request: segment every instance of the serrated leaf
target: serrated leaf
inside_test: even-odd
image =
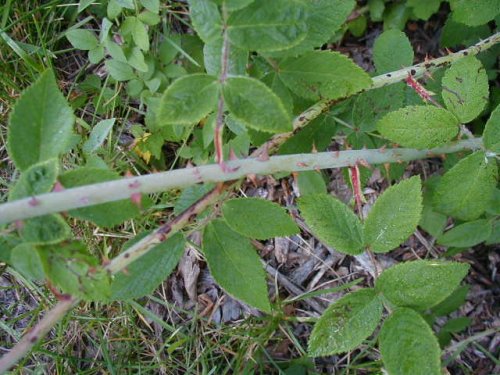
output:
[[[25,171],[21,173],[19,179],[9,192],[9,201],[23,198],[45,193],[50,191],[54,185],[59,171],[58,161],[55,159],[51,159],[32,166]]]
[[[211,0],[205,0],[201,1],[197,0],[188,0],[191,20],[194,28],[199,36],[205,43],[209,43],[221,38],[223,25],[222,24],[222,19],[217,5]]]
[[[234,12],[229,17],[227,23],[227,33],[232,43],[240,48],[252,51],[274,51],[281,50],[292,47],[298,44],[306,37],[307,29],[307,8],[304,3],[296,0],[274,0],[270,2],[266,0],[254,0],[250,5]]]
[[[28,243],[21,243],[12,249],[10,261],[14,268],[18,271],[24,276],[31,280],[43,280],[45,276],[42,263],[37,251],[36,247],[32,244]]]
[[[327,51],[311,51],[297,58],[288,58],[281,62],[279,68],[279,76],[288,87],[297,95],[311,100],[330,99],[336,99],[350,96],[370,86],[372,82],[368,74],[347,57],[337,52]]]
[[[456,22],[450,14],[441,31],[440,46],[450,48],[462,45],[469,46],[476,43],[482,39],[487,38],[491,32],[488,25],[473,26],[469,26]]]
[[[223,216],[228,226],[233,230],[249,238],[254,238],[262,240],[277,237],[284,237],[299,233],[299,229],[284,208],[275,203],[263,199],[255,198],[239,198],[226,201],[222,207]]]
[[[444,246],[453,247],[463,247],[465,248],[474,246],[487,240],[491,234],[493,221],[485,219],[480,219],[473,221],[464,223],[457,226],[446,232],[437,238],[437,243]]]
[[[422,208],[421,182],[418,176],[410,178],[388,188],[377,200],[371,209],[364,224],[365,241],[365,245],[375,252],[386,252],[395,248],[405,241],[415,230],[419,222]]]
[[[386,138],[405,147],[409,147],[421,149],[437,147],[446,143],[457,135],[459,128],[459,122],[453,114],[445,109],[427,105],[420,105],[416,106],[409,106],[387,114],[378,121],[376,125],[378,131]]]
[[[90,134],[89,138],[84,144],[82,148],[85,153],[91,153],[95,151],[100,148],[103,143],[110,132],[115,122],[115,117],[110,119],[102,120],[97,123],[93,128]]]
[[[112,202],[71,210],[67,213],[73,217],[90,221],[101,227],[111,227],[119,224],[138,215],[140,212],[137,206],[129,199]],[[119,179],[119,174],[109,170],[89,167],[82,167],[65,173],[60,176],[59,180],[65,188],[70,188],[90,184]]]
[[[48,279],[65,293],[87,300],[107,300],[110,295],[110,280],[108,272],[103,269],[99,264],[98,260],[90,254],[84,244],[80,242],[75,241],[61,245],[44,246],[38,249],[38,252],[42,261],[44,271]]]
[[[447,108],[456,115],[459,120],[464,123],[470,122],[478,116],[483,110],[488,102],[489,92],[488,78],[485,70],[481,62],[475,56],[467,56],[453,63],[450,68],[446,71],[442,80],[442,98]]]
[[[393,305],[400,306],[409,307],[422,310],[430,308],[441,302],[453,292],[459,285],[462,280],[467,274],[469,269],[469,265],[464,263],[438,261],[432,260],[419,260],[399,264],[384,271],[377,280],[375,285],[377,290],[382,293]]]
[[[105,61],[105,65],[108,71],[112,78],[113,78],[117,81],[126,81],[131,80],[136,78],[132,68],[128,63],[116,60],[117,59],[110,59]]]
[[[493,19],[500,13],[500,2],[497,0],[449,0],[452,13],[452,17],[458,22],[471,26],[476,26],[484,24]]]
[[[230,295],[244,302],[265,312],[271,313],[271,307],[268,298],[268,294],[265,274],[259,257],[248,239],[231,230],[222,220],[215,220],[208,224],[204,231],[203,240],[203,249],[211,274],[219,285]]]
[[[198,122],[216,107],[218,95],[218,87],[216,78],[205,74],[192,74],[175,80],[167,89],[164,93],[161,100],[158,121],[160,126],[171,124],[180,124],[187,125],[194,124]]]
[[[59,90],[52,70],[47,70],[20,97],[12,110],[9,122],[7,144],[9,155],[19,169],[24,170],[34,164],[57,157],[68,150],[73,139],[73,132],[74,116],[71,108]]]
[[[99,43],[97,38],[95,34],[91,31],[86,29],[74,29],[66,32],[66,37],[74,48],[82,50],[91,50],[97,47]]]
[[[322,241],[329,246],[340,252],[353,255],[359,254],[363,252],[363,229],[360,221],[356,215],[345,205],[335,198],[327,194],[320,194],[305,196],[300,198],[298,204],[302,216],[307,224],[315,235]]]
[[[500,154],[500,105],[497,105],[494,111],[492,111],[490,116],[486,124],[485,129],[483,135],[483,139],[484,145],[487,150],[495,153]]]
[[[496,186],[498,170],[495,159],[487,159],[484,152],[480,151],[472,154],[461,160],[447,172],[444,174],[439,183],[434,194],[434,206],[437,211],[461,220],[473,220],[479,217],[487,208],[493,193]]]
[[[221,37],[206,43],[203,48],[204,60],[205,67],[208,74],[216,76],[220,76],[222,44],[223,45]],[[248,59],[248,50],[243,50],[232,45],[228,46],[229,51],[227,73],[230,75],[245,75]]]
[[[411,44],[406,34],[398,30],[392,29],[383,32],[375,41],[373,48],[373,58],[377,73],[380,74],[401,69],[403,67],[410,66],[413,64],[414,54]]]
[[[307,171],[299,172],[297,178],[297,183],[301,197],[302,196],[320,194],[327,194],[327,189],[325,180],[321,171],[316,171]]]
[[[234,117],[248,126],[257,130],[274,133],[286,132],[292,130],[292,122],[290,117],[283,104],[276,94],[263,83],[254,78],[246,77],[230,77],[223,86],[222,90],[226,106]]]
[[[379,343],[382,360],[387,371],[391,375],[441,375],[441,363],[440,359],[441,351],[437,340],[429,326],[421,316],[413,310],[405,308],[401,308],[393,312],[386,320],[381,329],[379,337]]]
[[[382,304],[378,296],[373,289],[362,289],[347,295],[330,305],[317,322],[314,327],[309,340],[309,355],[314,357],[323,356],[328,356],[349,351],[354,349],[362,343],[367,337],[371,335],[381,320],[382,314]]]
[[[184,237],[178,233],[165,241],[156,245],[139,258],[127,266],[127,271],[116,274],[111,284],[111,300],[123,300],[139,298],[152,293],[170,274],[175,268],[183,255],[185,246],[185,242]],[[128,241],[124,246],[123,251],[128,249],[147,235],[149,233],[146,232],[141,235],[136,236],[133,240]]]
[[[69,226],[61,216],[57,214],[53,214],[29,219],[24,222],[20,231],[20,235],[24,241],[34,244],[53,244],[58,243],[70,237],[71,235],[71,230]]]

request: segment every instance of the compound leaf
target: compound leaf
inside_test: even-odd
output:
[[[295,0],[274,0],[270,2],[266,0],[254,0],[250,5],[234,12],[229,17],[227,23],[227,31],[229,38],[233,44],[243,49],[254,51],[274,51],[281,50],[295,46],[305,38],[307,33],[307,7],[303,2]]]
[[[51,159],[46,161],[38,163],[28,168],[26,171],[22,172],[19,179],[9,192],[9,200],[14,200],[49,192],[55,184],[59,169],[57,159]]]
[[[391,315],[384,323],[381,329],[379,337],[379,344],[383,362],[388,373],[392,375],[441,375],[441,364],[440,357],[441,351],[437,339],[429,326],[421,316],[413,310],[405,308],[395,310]]]
[[[327,356],[352,350],[361,344],[366,338],[372,334],[380,321],[382,316],[382,304],[379,297],[373,289],[362,289],[345,296],[328,307],[315,325],[309,341],[309,355],[314,357],[321,356]]]
[[[430,308],[444,300],[447,297],[456,289],[469,270],[469,265],[464,263],[438,261],[432,260],[419,260],[399,264],[384,271],[376,281],[376,289],[380,292],[394,305],[399,306],[409,307],[422,310]]]
[[[192,74],[175,80],[164,93],[161,99],[158,121],[159,125],[177,124],[190,125],[198,122],[212,111],[216,106],[218,95],[218,87],[216,78],[206,74]]]
[[[287,86],[297,95],[311,100],[330,99],[335,99],[350,96],[370,86],[372,82],[368,74],[347,57],[337,52],[327,51],[311,51],[297,58],[287,58],[280,64],[279,71],[280,77]]]
[[[468,56],[453,63],[451,67],[446,71],[442,80],[442,94],[443,100],[447,108],[456,115],[459,120],[464,123],[470,122],[478,116],[483,110],[488,102],[489,94],[489,87],[487,74],[481,62],[475,56]]]
[[[152,247],[149,251],[127,266],[127,272],[120,272],[116,274],[111,284],[111,300],[123,300],[139,298],[152,293],[170,274],[175,268],[183,255],[185,246],[185,242],[184,237],[178,233],[165,241]],[[145,232],[128,241],[123,248],[123,252],[146,236],[149,233]]]
[[[306,223],[317,237],[326,244],[343,253],[354,255],[363,252],[363,229],[360,221],[356,215],[344,204],[337,199],[327,194],[316,194],[301,197],[299,201],[299,208]]]
[[[409,106],[387,114],[377,122],[377,130],[386,138],[405,147],[410,147],[422,149],[436,147],[446,143],[457,135],[459,128],[459,122],[453,114],[445,109],[427,105],[419,105],[417,106]]]
[[[421,183],[419,176],[415,176],[387,189],[377,200],[371,209],[364,224],[365,241],[365,245],[375,252],[386,252],[391,250],[398,246],[408,238],[414,231],[419,223],[422,207]]]
[[[211,274],[219,285],[230,295],[250,305],[268,313],[272,311],[268,298],[268,294],[265,274],[259,257],[248,239],[231,230],[223,220],[214,220],[205,228],[203,238],[203,249]]]
[[[277,95],[263,83],[254,78],[246,77],[229,77],[223,87],[223,92],[225,103],[233,116],[246,125],[254,129],[266,132],[276,133],[292,131],[292,122],[290,117],[283,104]]]
[[[298,233],[299,229],[284,208],[275,203],[263,199],[255,198],[239,198],[226,201],[222,207],[222,211],[227,224],[231,229],[247,237],[263,240],[268,238],[289,236]]]
[[[437,211],[461,220],[473,220],[479,217],[487,208],[496,186],[497,176],[498,171],[495,159],[487,159],[484,152],[480,151],[472,154],[461,160],[447,172],[443,175],[434,193],[433,200],[434,206]]]
[[[405,33],[395,29],[390,29],[383,32],[376,40],[373,47],[373,58],[377,73],[381,74],[401,69],[403,67],[410,66],[413,64],[414,54],[413,49],[409,40]]]
[[[71,108],[59,90],[54,74],[51,70],[46,70],[35,83],[24,92],[15,104],[10,117],[7,143],[10,156],[20,170],[24,170],[34,164],[54,158],[65,152],[70,148],[73,137],[72,127],[75,119]]]

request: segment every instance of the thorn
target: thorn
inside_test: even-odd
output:
[[[59,181],[56,181],[52,190],[54,192],[60,192],[66,189],[64,187]]]
[[[299,167],[308,167],[308,164],[303,162],[298,162],[295,164]]]
[[[268,161],[269,159],[269,157],[268,148],[266,144],[261,152],[258,157],[257,160],[262,161]]]
[[[142,194],[138,192],[134,192],[136,193],[132,193],[130,197],[132,204],[133,204],[139,208],[139,210],[142,210]]]
[[[128,170],[125,172],[125,177],[128,178],[130,178],[134,176],[131,172],[132,171]]]
[[[318,151],[314,142],[312,146],[312,151],[310,152],[314,153],[318,153]]]
[[[136,181],[131,182],[128,186],[130,189],[137,189],[141,186],[140,182],[136,180]]]
[[[379,150],[381,153],[385,153],[386,151],[387,145],[384,144]]]
[[[15,222],[15,226],[17,230],[21,230],[24,226],[24,222],[21,220],[16,220]]]
[[[237,171],[237,170],[241,168],[239,166],[237,167],[232,168],[227,165],[224,161],[222,161],[218,163],[224,173],[232,173]]]
[[[238,160],[238,158],[235,153],[233,149],[231,148],[230,147],[229,156],[229,160]]]

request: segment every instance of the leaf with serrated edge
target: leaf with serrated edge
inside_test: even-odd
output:
[[[420,177],[414,176],[395,185],[386,190],[377,200],[371,209],[364,224],[365,245],[375,252],[386,252],[395,248],[405,241],[414,231],[419,223],[422,207],[422,198]]]
[[[212,111],[216,106],[218,94],[217,78],[206,74],[192,74],[175,80],[164,93],[161,99],[159,115],[157,116],[159,125],[175,124],[190,125],[198,122]]]
[[[424,310],[429,308],[441,302],[455,290],[466,275],[470,266],[464,263],[437,261],[419,260],[399,264],[384,271],[377,280],[375,285],[377,290],[382,293],[391,303],[397,306],[401,306]]]
[[[59,90],[52,70],[46,70],[33,85],[32,85],[23,93],[14,106],[9,121],[7,145],[10,157],[21,171],[36,163],[54,158],[67,151],[73,138],[73,125],[75,119],[71,108]]]
[[[495,109],[491,114],[486,124],[485,129],[483,135],[483,139],[485,147],[488,151],[494,152],[500,155],[500,104]]]
[[[442,80],[442,98],[447,108],[456,115],[459,120],[464,123],[470,122],[478,116],[483,110],[488,102],[489,94],[489,87],[487,74],[481,62],[475,56],[468,56],[453,63],[451,67],[446,71]]]
[[[216,281],[227,293],[240,300],[263,311],[270,313],[271,307],[268,298],[268,294],[265,274],[259,257],[248,239],[231,230],[222,220],[214,220],[205,228],[203,238],[203,250],[211,273]]]
[[[178,233],[168,239],[154,246],[146,253],[136,260],[127,266],[127,272],[121,272],[116,275],[111,284],[111,300],[122,300],[139,298],[151,293],[167,278],[177,265],[184,252],[185,244],[184,237]],[[124,251],[129,248],[147,235],[149,233],[144,233],[125,243]]]
[[[495,160],[490,160],[486,158],[484,152],[480,151],[472,154],[461,160],[447,172],[443,175],[435,191],[433,198],[434,207],[437,211],[461,220],[472,220],[476,219],[485,211],[488,206],[497,183],[497,175],[498,171]]]
[[[223,87],[223,92],[225,103],[231,114],[238,120],[242,122],[246,125],[257,130],[274,133],[287,132],[292,130],[292,121],[282,102],[276,94],[263,83],[254,78],[246,77],[229,77]]]
[[[394,71],[413,64],[414,54],[411,44],[406,34],[398,30],[390,29],[383,32],[375,41],[373,48],[373,59],[378,74]]]
[[[449,0],[453,19],[463,24],[471,26],[476,26],[485,24],[489,21],[494,19],[500,12],[500,2],[497,0]]]
[[[421,149],[437,147],[446,143],[456,136],[459,130],[459,122],[453,114],[445,109],[426,105],[420,105],[416,106],[409,106],[387,114],[378,121],[376,126],[378,131],[386,138],[405,147],[409,147]]]
[[[279,76],[288,87],[297,95],[311,100],[330,99],[336,99],[350,96],[370,86],[372,81],[366,72],[347,57],[337,52],[327,51],[311,51],[297,58],[289,58],[282,61],[279,67]]]
[[[70,237],[71,235],[71,229],[69,226],[61,216],[57,214],[53,214],[29,219],[25,221],[20,231],[20,234],[24,241],[34,244],[53,244],[58,243]]]
[[[372,334],[382,318],[382,304],[379,297],[373,289],[362,289],[347,295],[330,305],[317,322],[314,327],[309,340],[309,355],[315,357],[332,355],[349,351],[354,349],[362,343],[366,338]]]
[[[189,0],[189,8],[191,20],[194,28],[200,37],[205,43],[209,43],[221,38],[223,25],[221,16],[217,6],[212,0]]]
[[[55,159],[51,159],[32,166],[25,171],[21,173],[19,179],[9,192],[9,201],[23,198],[45,193],[50,192],[56,181],[59,170],[58,161]]]
[[[267,0],[254,0],[250,5],[232,13],[229,17],[227,23],[227,31],[229,38],[233,44],[243,49],[254,51],[274,51],[281,50],[295,46],[305,38],[307,33],[307,9],[305,4],[300,1],[294,0],[274,0],[270,2]]]
[[[382,356],[382,360],[386,369],[390,375],[441,375],[441,364],[440,357],[441,351],[437,339],[429,326],[419,314],[411,309],[402,308],[395,311],[387,318],[382,327],[380,332],[379,339],[380,351]]]
[[[286,210],[277,204],[263,199],[255,198],[240,198],[230,200],[225,202],[222,208],[223,215],[226,222],[231,229],[247,237],[263,240],[275,237],[284,237],[299,233],[299,229],[286,211]]]
[[[471,247],[487,240],[490,235],[491,235],[493,222],[491,220],[483,219],[473,221],[464,223],[457,226],[446,232],[437,238],[437,243],[444,246],[463,247]]]
[[[360,221],[356,215],[345,205],[335,198],[327,194],[317,194],[301,197],[298,203],[299,208],[306,223],[317,237],[326,244],[331,247],[340,252],[353,255],[359,254],[363,252],[363,229]]]

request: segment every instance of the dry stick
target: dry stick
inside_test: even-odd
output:
[[[46,313],[45,317],[32,328],[30,332],[37,332],[37,336],[27,334],[6,354],[0,360],[0,375],[16,364],[18,360],[25,356],[38,341],[42,337],[79,301],[71,297],[71,300],[61,301]],[[500,33],[496,33],[489,38],[465,50],[408,68],[373,78],[373,84],[370,89],[381,87],[393,83],[404,81],[408,74],[417,77],[451,63],[462,56],[476,54],[500,42]],[[192,206],[182,213],[170,223],[161,227],[148,237],[155,236],[156,240],[168,238],[189,221],[190,217],[200,212],[218,198],[225,188],[222,184],[210,192]],[[295,119],[293,132],[275,136],[262,147],[254,152],[252,156],[258,156],[264,153],[275,151],[284,141],[290,137],[299,129],[328,109],[335,101],[324,100],[311,107]],[[131,255],[126,255],[128,251],[114,258],[108,266],[110,272],[122,269],[133,260]],[[135,248],[134,252],[143,254],[152,246],[143,240],[128,250]],[[17,202],[0,205],[0,224],[12,221],[17,219],[2,220],[6,211],[5,207]],[[103,200],[83,202],[73,208],[93,205],[119,199],[111,199]],[[28,205],[30,209],[37,208],[28,202],[37,203],[41,196],[18,201]],[[111,186],[111,193],[117,193],[116,186]],[[82,188],[84,193],[93,184]],[[166,188],[156,190],[142,192],[158,192]],[[85,198],[85,193],[76,198]],[[27,217],[43,215],[43,213]],[[476,142],[475,147],[479,147]],[[140,243],[142,247],[137,247]]]

